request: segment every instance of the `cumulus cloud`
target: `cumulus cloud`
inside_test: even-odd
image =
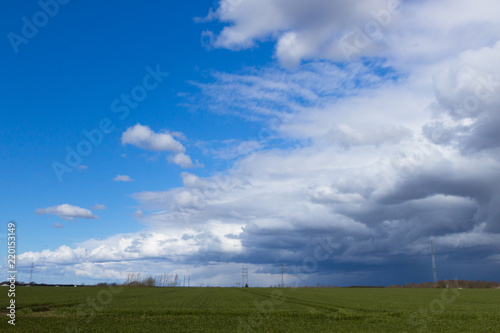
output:
[[[122,135],[121,141],[123,145],[130,144],[142,149],[157,151],[167,151],[177,153],[181,153],[185,151],[185,149],[183,145],[175,139],[171,133],[156,133],[147,126],[144,126],[140,124],[136,124],[136,125],[127,129]]]
[[[39,215],[44,215],[48,214],[55,215],[62,219],[67,220],[74,220],[75,218],[92,219],[97,219],[98,217],[93,214],[90,210],[76,206],[71,205],[67,204],[63,204],[61,205],[44,208],[35,209],[35,213]]]
[[[181,132],[163,133],[156,133],[147,126],[144,126],[140,124],[136,124],[135,126],[129,128],[123,133],[121,138],[122,144],[131,144],[142,149],[157,151],[166,151],[174,153],[176,154],[167,158],[171,162],[184,168],[191,168],[194,166],[190,157],[185,152],[185,147],[178,141],[174,138],[181,140],[185,140],[185,136]]]
[[[193,163],[190,157],[187,155],[183,153],[179,153],[174,156],[170,158],[171,162],[172,162],[182,167],[183,168],[191,168],[193,167]]]
[[[120,182],[132,182],[133,180],[130,176],[126,175],[117,175],[113,180],[113,181]]]

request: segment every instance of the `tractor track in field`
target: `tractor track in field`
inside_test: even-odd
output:
[[[360,317],[366,317],[366,312],[354,309],[329,305],[322,302],[321,303],[303,300],[293,297],[286,295],[283,299],[283,303],[291,303],[303,306],[312,309],[311,313],[320,313],[325,314],[325,312],[331,315],[335,315],[346,319],[350,318],[354,319]],[[272,300],[272,298],[270,294],[264,292],[260,292],[253,290],[242,290],[245,292],[263,297]]]
[[[201,308],[201,306],[207,303],[207,298],[204,292],[204,290],[200,290],[198,294],[194,296],[194,297],[187,300],[183,303],[183,307],[188,308],[193,304],[200,308]]]

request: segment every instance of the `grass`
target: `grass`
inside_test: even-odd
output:
[[[45,332],[362,332],[500,332],[500,290],[486,289],[449,290],[445,289],[394,289],[384,288],[336,289],[302,288],[298,289],[242,288],[124,288],[118,287],[114,289],[93,287],[73,288],[35,287],[18,287],[16,291],[16,328],[9,325],[5,310],[1,311],[0,331]],[[2,310],[8,305],[7,290],[0,287]]]

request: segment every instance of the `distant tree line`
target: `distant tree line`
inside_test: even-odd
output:
[[[391,285],[390,288],[457,288],[480,289],[487,289],[500,288],[500,283],[495,281],[483,281],[479,280],[475,281],[463,280],[439,280],[436,284],[433,282],[424,282],[416,284],[414,283],[410,283],[403,285]]]
[[[71,287],[82,286],[84,285],[66,284],[56,284],[38,283],[34,282],[28,283],[26,283],[22,281],[16,281],[14,284],[17,286],[28,286],[47,287]],[[2,281],[4,282],[0,282],[0,286],[5,285],[6,285],[10,282],[6,281]]]

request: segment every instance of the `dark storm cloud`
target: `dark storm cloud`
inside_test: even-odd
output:
[[[472,152],[485,150],[499,148],[500,146],[500,104],[497,109],[490,113],[479,118],[472,128],[469,134],[463,137],[460,143],[461,149],[465,152]],[[494,154],[498,157],[500,152],[497,150]]]

